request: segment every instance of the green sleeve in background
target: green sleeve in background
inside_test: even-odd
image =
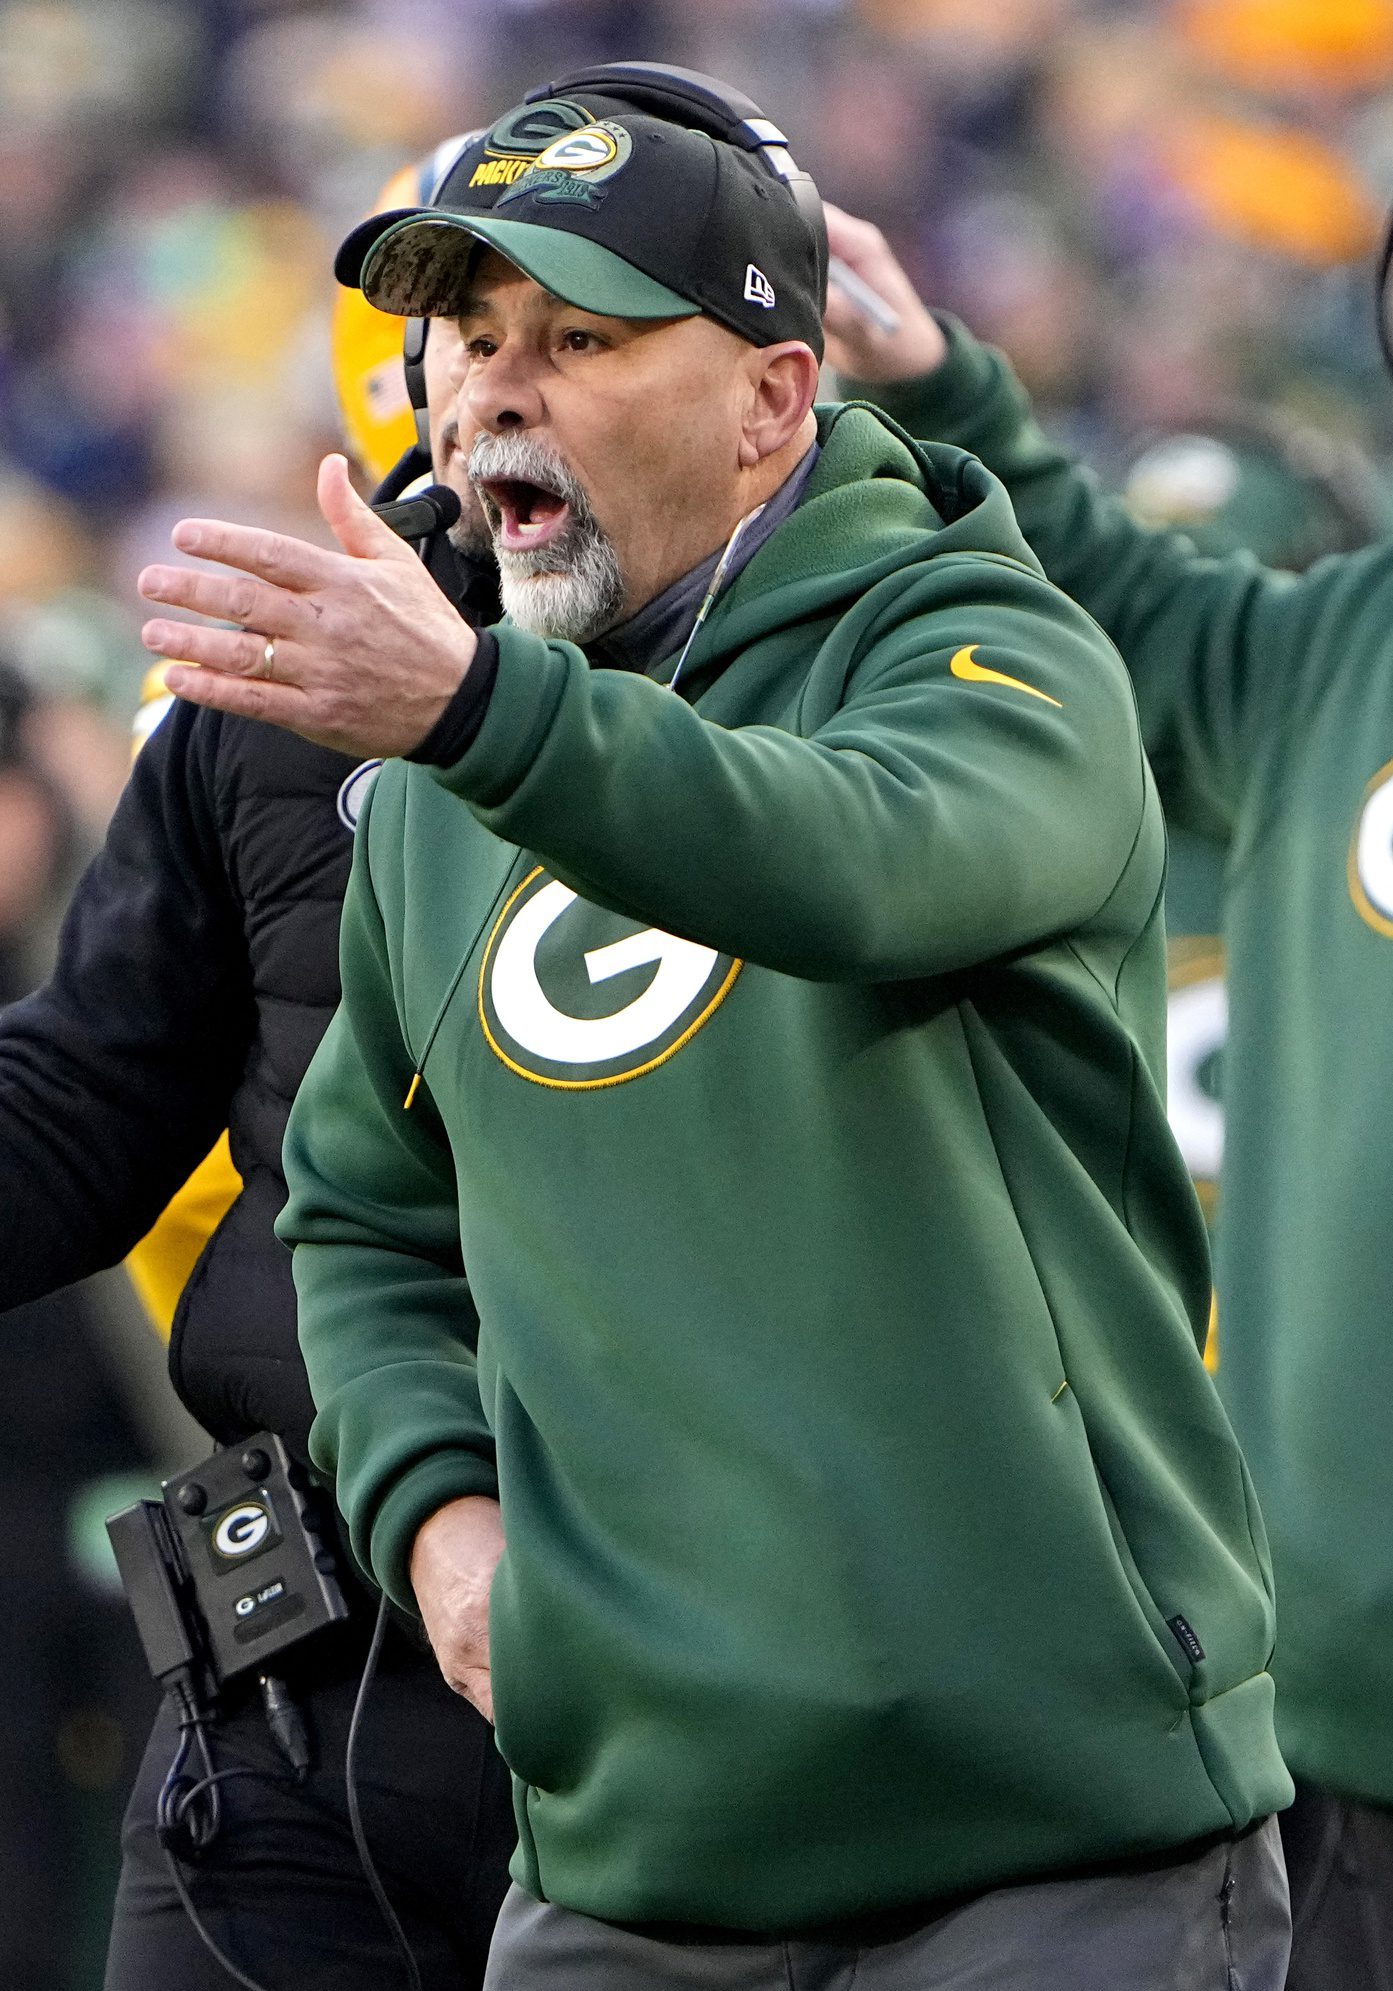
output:
[[[476,1355],[478,1324],[461,1260],[454,1172],[443,1128],[425,1090],[403,1111],[414,1070],[398,1017],[384,932],[368,863],[370,796],[363,809],[340,935],[344,997],[291,1112],[285,1153],[292,1194],[277,1231],[294,1239],[301,1344],[319,1413],[310,1435],[314,1462],[332,1478],[357,1560],[401,1607],[415,1609],[409,1578],[409,1546],[423,1521],[449,1500],[474,1493],[497,1497],[493,1442],[481,1404]],[[384,1387],[393,1394],[395,1438],[383,1432],[380,1411]]]
[[[934,375],[899,384],[845,382],[846,390],[883,408],[914,436],[953,443],[979,456],[1007,487],[1023,531],[1049,577],[1098,621],[1122,653],[1135,682],[1144,736],[1168,814],[1175,823],[1212,837],[1229,836],[1252,765],[1285,729],[1303,724],[1328,686],[1334,640],[1364,641],[1354,628],[1361,616],[1393,609],[1393,572],[1386,549],[1332,557],[1298,578],[1263,568],[1248,553],[1206,558],[1181,531],[1144,528],[1089,472],[1045,436],[1035,419],[1028,396],[1002,354],[977,342],[959,323],[944,316],[949,355]]]

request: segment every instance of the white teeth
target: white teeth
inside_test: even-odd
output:
[[[527,522],[517,521],[516,530],[523,535],[534,535],[544,530],[545,526],[549,521],[531,521]]]

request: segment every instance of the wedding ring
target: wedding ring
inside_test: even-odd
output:
[[[275,653],[275,639],[268,639],[264,645],[262,670],[256,674],[267,680],[274,678]]]

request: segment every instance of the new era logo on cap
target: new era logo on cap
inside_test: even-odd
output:
[[[776,304],[776,296],[773,288],[766,276],[751,262],[746,266],[744,293],[745,300],[771,310]]]

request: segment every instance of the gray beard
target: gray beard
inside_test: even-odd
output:
[[[485,520],[475,504],[462,513],[460,519],[448,530],[447,539],[454,549],[469,559],[475,561],[487,559],[493,554],[492,534]]]
[[[470,454],[470,477],[513,477],[532,480],[561,493],[571,513],[561,534],[536,550],[502,551],[490,535],[499,571],[501,603],[515,627],[546,638],[582,644],[595,638],[618,621],[626,590],[614,547],[597,522],[583,488],[559,457],[529,436],[477,436]]]

